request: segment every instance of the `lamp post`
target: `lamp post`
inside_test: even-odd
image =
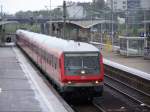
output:
[[[50,9],[49,10],[50,17],[50,20],[52,20],[51,11],[51,0],[49,2]]]
[[[49,19],[50,23],[49,26],[50,24],[49,28],[50,26],[49,31],[50,36],[52,32],[51,27],[52,26],[51,23],[52,19],[51,10],[51,0],[49,0],[49,7],[47,4],[45,7],[47,10],[49,14]]]
[[[50,5],[49,10],[49,14],[50,18],[49,16],[50,24],[50,35],[52,35],[52,22],[51,24],[52,20],[51,9],[51,0],[49,2],[49,7]]]
[[[63,17],[64,21],[63,26],[63,37],[65,40],[66,36],[66,1],[63,1]]]
[[[126,10],[126,12],[125,17],[126,15],[125,19],[126,17],[125,23],[125,27],[126,31],[124,32],[126,32],[126,36],[127,36],[128,30],[128,10]]]
[[[144,37],[146,37],[146,10],[144,8]]]

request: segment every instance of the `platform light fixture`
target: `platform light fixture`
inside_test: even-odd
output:
[[[85,74],[85,70],[81,70],[81,74]]]
[[[68,84],[71,84],[73,82],[69,81],[68,80]]]
[[[98,82],[100,81],[95,81],[96,84],[100,83]]]

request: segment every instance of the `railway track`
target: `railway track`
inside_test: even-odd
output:
[[[105,86],[106,86],[122,94],[128,98],[132,101],[133,101],[137,104],[135,105],[139,105],[139,107],[142,111],[144,108],[144,112],[149,112],[150,110],[150,95],[146,93],[131,86],[114,78],[107,75],[105,75],[105,84],[104,82]]]
[[[130,85],[130,88],[132,85],[132,87],[137,89],[138,90],[142,91],[143,93],[150,94],[150,83],[149,79],[145,78],[146,76],[144,75],[149,75],[147,74],[142,73],[144,74],[141,73],[141,72],[134,69],[124,70],[125,69],[124,66],[120,65],[122,67],[118,68],[114,66],[116,65],[110,66],[112,65],[107,65],[105,64],[104,66],[105,70],[105,74],[107,74],[107,76],[110,76],[120,81],[120,82],[124,82],[126,84]],[[144,79],[143,76],[145,76]]]
[[[101,112],[108,112],[99,105],[95,102],[93,100],[93,105],[97,107],[97,108],[101,110]]]
[[[98,105],[94,102],[90,102],[92,103],[79,104],[81,103],[77,104],[75,104],[71,106],[74,110],[76,112],[107,112],[104,110]]]

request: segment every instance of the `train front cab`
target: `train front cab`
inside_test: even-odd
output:
[[[80,95],[90,97],[98,97],[102,95],[103,89],[104,67],[103,69],[102,55],[98,52],[86,52],[82,53],[82,52],[75,53],[65,52],[62,58],[63,61],[61,62],[62,68],[64,68],[61,74],[62,80],[62,81],[64,84],[61,90],[63,92],[70,94],[76,95]]]

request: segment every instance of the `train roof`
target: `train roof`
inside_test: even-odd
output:
[[[24,38],[26,38],[30,39],[38,44],[42,45],[48,48],[62,50],[60,51],[67,52],[99,52],[99,49],[92,45],[87,43],[81,42],[76,42],[72,40],[66,40],[59,38],[54,37],[41,34],[35,33],[29,31],[21,30],[17,30],[17,32],[15,33],[24,35]]]

